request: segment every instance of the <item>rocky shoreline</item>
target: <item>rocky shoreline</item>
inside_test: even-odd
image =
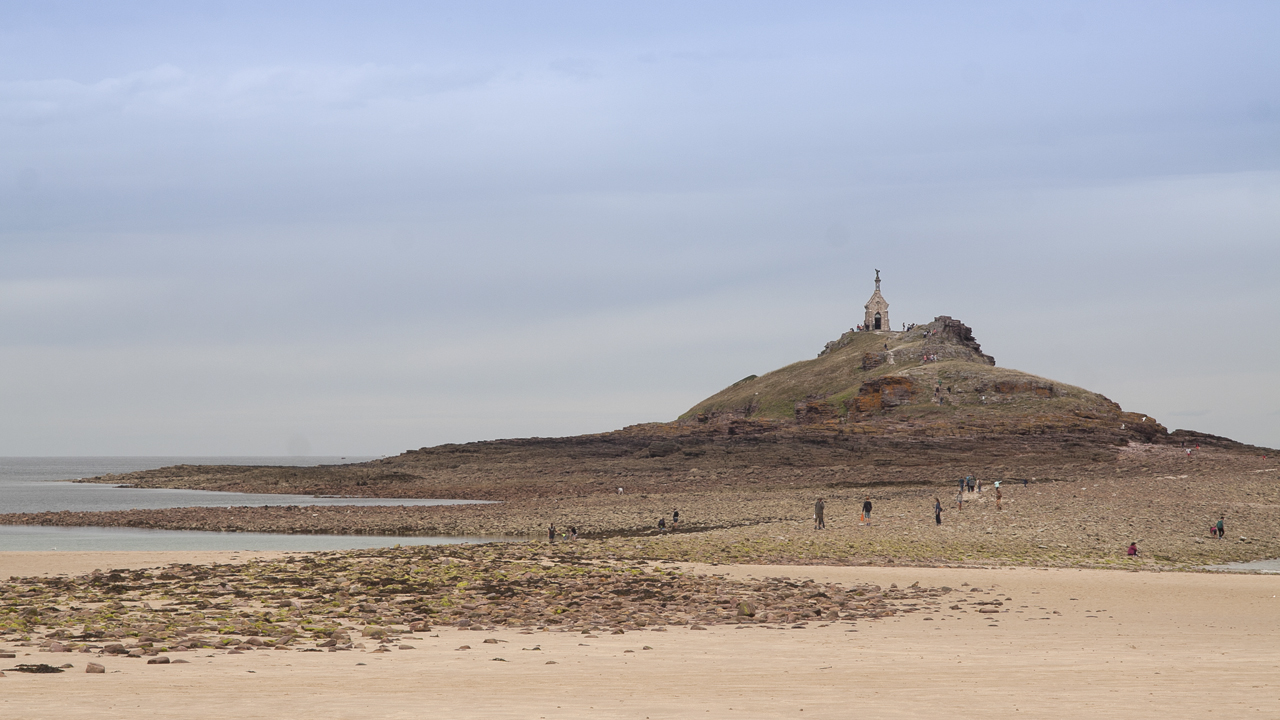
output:
[[[575,526],[583,540],[626,539],[607,551],[626,557],[724,562],[883,563],[997,563],[1029,565],[1188,567],[1280,557],[1280,462],[1228,450],[1204,449],[1189,457],[1179,448],[1134,444],[1113,463],[1060,467],[1052,477],[1003,482],[1000,509],[988,475],[985,493],[966,493],[963,509],[957,508],[955,485],[941,485],[933,474],[897,468],[882,471],[893,483],[857,485],[849,482],[844,468],[809,468],[751,489],[750,476],[715,475],[710,491],[595,494],[477,505],[188,508],[87,513],[68,512],[0,515],[0,524],[125,527],[153,529],[396,536],[489,536],[545,538],[550,523],[563,531]],[[813,501],[826,498],[827,530],[813,531]],[[675,532],[658,530],[657,522],[678,508],[682,520]],[[1219,517],[1226,517],[1227,538],[1210,538],[1206,528]],[[861,503],[869,495],[876,505],[871,524],[859,523]],[[944,502],[943,525],[935,526],[932,509],[935,496]],[[1142,553],[1136,561],[1122,554],[1136,540]]]
[[[804,582],[779,577],[748,581],[678,572],[648,563],[600,561],[586,546],[526,543],[323,553],[236,565],[175,565],[158,569],[100,571],[74,578],[13,578],[0,584],[0,640],[51,652],[80,652],[143,658],[209,649],[233,652],[264,651],[407,650],[406,636],[446,627],[479,631],[506,628],[616,634],[645,629],[660,632],[667,626],[699,627],[716,624],[768,624],[849,623],[941,608],[943,603],[976,611],[1001,605],[1000,600],[966,594],[948,598],[954,589]]]

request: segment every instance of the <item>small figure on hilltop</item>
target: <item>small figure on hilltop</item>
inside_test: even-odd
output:
[[[569,539],[574,540],[578,540],[578,532],[576,526],[570,526],[569,531]]]
[[[815,504],[815,512],[814,517],[815,525],[815,529],[825,529],[825,517],[824,519],[825,504],[823,498],[818,498]]]
[[[870,524],[870,521],[872,509],[872,503],[869,495],[866,497],[862,506],[862,520],[864,524]]]
[[[934,509],[935,513],[935,521],[936,525],[942,525],[942,520],[941,516],[942,512],[942,506],[940,501],[935,495],[935,505]]]
[[[1139,551],[1136,545],[1136,542],[1132,542],[1127,549],[1127,557],[1136,557],[1139,555]]]
[[[672,528],[673,531],[678,524],[680,515],[678,509],[673,509],[672,518]]]
[[[1222,539],[1225,535],[1224,520],[1224,515],[1216,522],[1216,527],[1218,539]]]
[[[661,517],[658,522],[658,528],[659,532],[665,532],[667,528],[666,523],[665,517]]]
[[[556,538],[556,529],[554,523],[550,523],[548,531],[548,541],[554,543]]]

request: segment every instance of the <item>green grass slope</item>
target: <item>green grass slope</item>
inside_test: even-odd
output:
[[[958,427],[974,421],[991,428],[1015,432],[1028,425],[1092,423],[1155,425],[1154,420],[1122,411],[1120,407],[1098,393],[1015,370],[995,367],[993,358],[982,353],[969,328],[958,321],[944,316],[906,332],[850,332],[833,342],[815,359],[798,362],[768,373],[743,379],[700,403],[681,416],[682,421],[736,418],[755,420],[809,423],[830,422],[883,425],[887,419],[921,425],[939,424]]]

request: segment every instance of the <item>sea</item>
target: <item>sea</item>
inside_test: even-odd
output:
[[[1251,571],[1268,574],[1280,574],[1280,559],[1269,559],[1265,560],[1242,562],[1238,562],[1219,565],[1206,566],[1206,569],[1213,570],[1237,572],[1244,571]]]
[[[128,488],[104,484],[71,482],[77,479],[178,465],[246,465],[313,466],[364,462],[374,457],[273,457],[0,457],[0,513],[26,513],[50,511],[88,511],[198,507],[342,505],[388,505],[415,506],[477,503],[481,500],[349,498],[322,496],[236,493],[193,490]],[[0,551],[169,550],[315,551],[415,545],[485,542],[523,538],[338,535],[319,535],[155,530],[124,528],[14,526],[0,525]]]

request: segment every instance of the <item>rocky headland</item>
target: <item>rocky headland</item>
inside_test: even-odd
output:
[[[734,383],[673,420],[578,437],[499,440],[423,448],[367,463],[316,467],[176,466],[91,480],[129,486],[349,496],[499,500],[498,504],[425,507],[260,507],[0,515],[3,524],[95,525],[198,530],[396,535],[473,535],[545,537],[547,525],[577,528],[582,539],[635,538],[624,555],[732,561],[915,562],[1114,563],[1129,542],[1140,541],[1144,561],[1179,565],[1280,556],[1280,489],[1275,452],[1192,431],[1169,431],[1156,420],[1082,388],[996,366],[964,324],[946,315],[906,332],[851,332],[828,344],[816,358]],[[967,474],[980,479],[987,490],[957,502],[956,481]],[[828,502],[828,531],[812,533],[813,501],[821,495]],[[1206,527],[1225,515],[1230,537],[1208,543]],[[852,521],[868,495],[877,507],[870,526]],[[683,521],[671,533],[656,528],[678,508]],[[942,527],[933,524],[934,497],[947,506]],[[994,482],[1002,482],[1002,507],[995,510]]]

